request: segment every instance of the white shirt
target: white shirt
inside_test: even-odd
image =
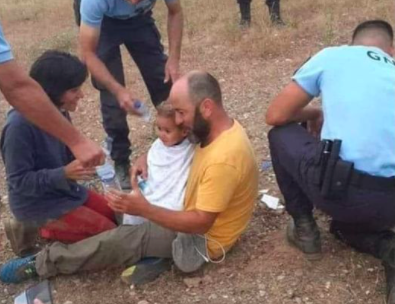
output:
[[[195,146],[187,139],[177,145],[169,147],[165,146],[162,141],[158,138],[153,144],[150,149],[147,156],[148,176],[143,193],[145,197],[151,204],[171,210],[178,211],[183,210],[185,191],[190,167],[194,154]],[[124,215],[123,224],[132,225],[140,224],[146,220],[139,217],[128,215]]]

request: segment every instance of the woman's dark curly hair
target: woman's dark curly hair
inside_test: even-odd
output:
[[[62,105],[60,100],[63,94],[68,90],[81,86],[85,81],[88,75],[87,67],[75,56],[68,53],[54,50],[50,50],[43,53],[33,64],[30,71],[30,76],[39,83],[54,104],[58,107]]]

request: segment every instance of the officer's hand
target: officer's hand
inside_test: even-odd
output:
[[[137,100],[138,99],[134,98],[132,94],[125,88],[122,88],[116,95],[116,97],[120,105],[120,107],[128,113],[131,113],[129,114],[140,116],[140,115],[136,110],[135,106],[134,105]]]
[[[170,81],[173,83],[180,77],[179,61],[170,57],[169,58],[165,67],[165,78],[164,82],[166,83]]]
[[[317,115],[316,118],[307,122],[307,129],[311,135],[312,134],[315,137],[319,138],[320,136],[324,120],[322,110],[318,110],[320,111],[317,111]]]

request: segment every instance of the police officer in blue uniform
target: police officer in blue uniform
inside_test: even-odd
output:
[[[133,91],[126,89],[120,47],[124,45],[140,71],[149,93],[155,107],[167,98],[172,84],[179,76],[179,65],[183,25],[182,9],[179,0],[165,0],[168,11],[169,56],[165,55],[159,32],[152,16],[152,10],[157,0],[75,0],[74,7],[77,11],[80,5],[80,14],[76,13],[76,22],[80,24],[80,44],[83,57],[93,78],[93,84],[100,92],[101,109],[104,128],[107,134],[113,140],[111,155],[115,163],[115,168],[123,189],[130,189],[129,168],[129,158],[131,153],[129,136],[129,130],[126,118],[126,112],[134,112],[134,102],[138,99]]]
[[[387,303],[395,303],[395,233],[391,230],[395,225],[395,68],[393,40],[394,36],[392,26],[383,20],[373,20],[362,23],[355,29],[351,45],[326,48],[314,56],[299,69],[293,77],[293,81],[273,100],[266,114],[266,122],[274,127],[268,135],[274,169],[280,190],[284,196],[287,212],[291,215],[292,219],[287,228],[288,241],[302,251],[309,260],[321,258],[321,243],[319,229],[313,217],[313,208],[317,207],[331,216],[332,220],[330,230],[336,237],[358,250],[370,254],[382,260],[387,278]],[[318,96],[322,97],[322,110],[309,104],[313,98]],[[308,121],[307,129],[296,123]],[[320,135],[321,140],[312,135]]]
[[[280,13],[280,0],[266,0],[265,2],[267,6],[269,11],[269,15],[272,23],[276,25],[283,25],[285,24],[281,18]],[[237,1],[239,5],[241,18],[240,22],[240,26],[245,27],[249,27],[251,22],[251,4],[252,0],[237,0]]]

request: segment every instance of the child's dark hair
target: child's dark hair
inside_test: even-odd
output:
[[[42,54],[33,64],[30,71],[30,75],[34,80],[38,82],[54,104],[59,108],[61,105],[61,98],[64,93],[69,90],[80,86],[84,83],[88,76],[88,71],[85,65],[75,56],[68,53],[54,50],[49,50]]]
[[[167,101],[166,101],[157,106],[156,108],[157,112],[157,116],[168,118],[175,119],[175,113],[174,109],[171,104]]]

